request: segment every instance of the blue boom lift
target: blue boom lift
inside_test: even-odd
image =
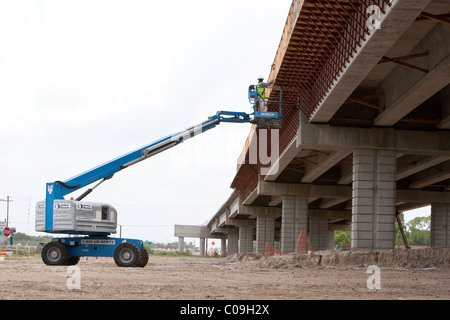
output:
[[[224,122],[241,123],[252,123],[261,128],[279,128],[281,124],[281,115],[282,101],[281,88],[276,87],[279,93],[276,98],[267,98],[266,104],[271,104],[278,108],[278,112],[264,112],[258,111],[257,85],[251,85],[249,89],[248,97],[250,102],[253,106],[254,112],[250,114],[243,112],[220,111],[201,123],[185,130],[165,137],[64,181],[57,181],[46,184],[46,199],[36,204],[36,231],[49,233],[68,234],[70,237],[54,238],[42,248],[42,261],[48,265],[72,265],[77,264],[81,256],[114,257],[115,263],[121,267],[143,267],[147,264],[149,257],[142,240],[109,237],[117,231],[117,212],[110,204],[80,201],[89,194],[103,182],[112,178],[115,173],[177,145]],[[98,183],[74,200],[65,200],[64,196],[96,182]]]

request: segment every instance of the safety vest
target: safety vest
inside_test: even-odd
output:
[[[258,100],[264,100],[265,98],[265,88],[263,87],[259,87],[258,85],[257,90],[257,96]]]

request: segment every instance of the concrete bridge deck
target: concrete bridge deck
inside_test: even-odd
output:
[[[283,89],[283,122],[278,141],[264,141],[272,151],[278,149],[280,155],[268,165],[251,161],[252,143],[263,140],[262,129],[252,128],[240,159],[241,163],[230,186],[235,191],[209,221],[210,238],[226,236],[228,253],[252,251],[255,239],[257,253],[264,253],[265,246],[279,240],[283,252],[294,252],[299,231],[305,229],[315,250],[332,247],[334,230],[351,230],[352,248],[394,248],[396,213],[431,204],[432,246],[450,246],[450,87],[450,2],[443,0],[293,0],[269,78]],[[275,90],[269,95],[279,95]]]

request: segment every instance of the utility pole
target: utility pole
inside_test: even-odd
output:
[[[6,227],[8,227],[9,223],[9,203],[14,200],[10,200],[10,195],[9,197],[8,195],[6,200],[4,199],[0,199],[0,201],[8,202],[7,203],[7,212]]]

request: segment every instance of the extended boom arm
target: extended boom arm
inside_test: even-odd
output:
[[[53,232],[53,217],[54,206],[60,209],[61,204],[55,204],[54,200],[64,200],[64,196],[91,184],[97,181],[99,181],[95,186],[89,189],[77,198],[75,201],[80,201],[106,180],[111,179],[115,173],[177,145],[188,139],[215,127],[222,122],[247,123],[252,123],[261,128],[280,128],[282,119],[282,92],[281,87],[276,86],[272,86],[272,93],[275,91],[274,97],[257,96],[260,89],[257,84],[249,87],[249,100],[255,111],[251,114],[240,112],[220,111],[206,120],[199,124],[177,133],[167,136],[142,147],[103,164],[76,176],[64,181],[58,181],[47,183],[46,187],[45,210],[45,223],[42,231],[49,232]],[[278,111],[268,111],[268,108],[278,108]],[[38,203],[38,209],[41,210],[43,205]],[[80,202],[76,205],[83,207]],[[260,110],[262,105],[265,110]]]
[[[81,200],[107,179],[112,178],[115,173],[173,147],[181,143],[186,140],[215,127],[222,122],[228,122],[241,123],[252,122],[251,114],[240,112],[220,111],[199,124],[177,133],[167,136],[142,147],[103,164],[76,176],[64,181],[56,181],[51,183],[47,183],[46,194],[45,214],[46,218],[45,223],[45,227],[46,231],[51,231],[53,227],[53,201],[64,199],[64,196],[99,180],[101,180],[98,184],[81,195],[76,200]]]

